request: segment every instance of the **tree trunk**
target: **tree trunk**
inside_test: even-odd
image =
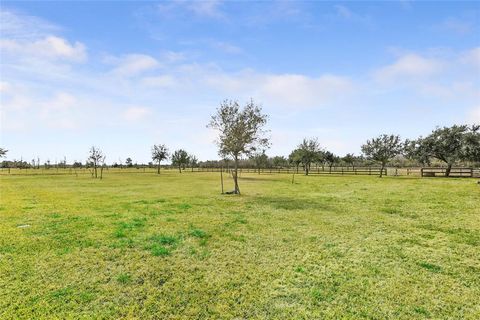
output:
[[[445,176],[448,177],[450,176],[451,168],[452,168],[452,164],[448,164],[446,171]]]
[[[160,161],[158,161],[157,168],[157,174],[160,174]]]
[[[181,165],[179,165],[178,169],[179,167],[179,173],[183,172],[181,170]]]
[[[94,161],[94,175],[96,179],[97,177],[97,165]]]
[[[236,194],[240,194],[240,190],[238,184],[238,159],[236,156],[234,159],[235,163],[234,174],[234,180],[235,188],[234,193]]]
[[[383,176],[383,171],[385,166],[386,165],[382,163],[380,175],[379,177],[382,178]]]
[[[305,175],[308,176],[309,172],[309,167],[307,163],[304,167],[305,171]]]

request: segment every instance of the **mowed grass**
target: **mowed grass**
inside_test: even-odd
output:
[[[240,180],[243,196],[220,195],[219,173],[184,173],[164,172],[160,174],[106,174],[102,181],[83,176],[1,176],[0,213],[0,319],[93,318],[189,319],[415,319],[420,318],[479,319],[480,314],[480,188],[473,179],[432,179],[356,176],[296,176],[294,185],[289,175],[243,175]]]

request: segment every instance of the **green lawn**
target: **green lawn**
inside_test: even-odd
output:
[[[1,176],[0,225],[0,319],[84,318],[227,319],[402,319],[425,318],[479,319],[480,313],[480,188],[474,179],[432,179],[356,176],[296,176],[293,186],[289,175],[243,175],[239,181],[243,196],[220,196],[219,173],[178,173],[171,171],[159,175],[147,173],[106,174],[104,180],[93,180],[86,175],[72,176]]]

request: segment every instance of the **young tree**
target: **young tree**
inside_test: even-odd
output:
[[[312,163],[318,160],[322,152],[320,145],[317,138],[308,139],[304,138],[302,142],[297,148],[302,163],[305,171],[305,175],[308,175],[310,170],[311,164]]]
[[[75,168],[80,168],[82,167],[82,163],[78,161],[74,161],[72,167]]]
[[[268,162],[268,157],[265,153],[265,150],[261,150],[256,152],[250,156],[250,161],[251,159],[254,163],[258,171],[258,174],[260,174],[260,171],[262,167],[265,167]]]
[[[90,150],[88,160],[92,163],[94,170],[94,177],[96,178],[98,177],[97,172],[97,170],[98,166],[103,165],[106,156],[103,153],[98,147],[92,146]]]
[[[350,153],[347,153],[342,159],[347,165],[351,165],[353,170],[355,170],[355,162],[356,158],[354,154]]]
[[[177,150],[173,153],[171,158],[172,162],[172,166],[173,165],[178,167],[180,174],[183,167],[184,170],[185,168],[185,167],[189,162],[190,161],[188,153],[184,150],[182,149],[178,149],[180,150]]]
[[[288,158],[289,163],[293,164],[296,168],[296,172],[298,173],[299,166],[302,162],[301,150],[299,149],[294,149],[290,154]]]
[[[196,168],[198,165],[198,160],[195,155],[190,154],[189,157],[189,164],[191,167],[192,173],[195,166]]]
[[[126,160],[126,166],[129,167],[133,167],[133,162],[131,158],[129,156]]]
[[[333,165],[339,161],[339,157],[335,155],[331,152],[329,151],[325,151],[323,154],[323,160],[328,164],[329,168],[329,172],[331,173]]]
[[[233,158],[234,164],[234,169],[233,176],[235,189],[232,193],[240,194],[240,190],[238,184],[238,166],[240,158],[244,155],[248,156],[257,150],[261,149],[265,149],[269,147],[269,139],[265,137],[266,131],[263,129],[267,122],[268,116],[262,113],[261,106],[257,105],[251,100],[242,109],[237,101],[232,101],[225,100],[221,104],[216,113],[212,116],[208,127],[212,128],[218,131],[219,135],[217,142],[219,149],[219,155],[223,157],[229,157]]]
[[[157,163],[157,174],[160,174],[160,165],[161,161],[168,159],[169,153],[168,155],[168,150],[166,146],[162,144],[163,145],[158,144],[160,145],[153,145],[151,150],[152,154],[152,160]]]
[[[446,163],[447,167],[445,176],[449,177],[452,166],[458,161],[467,159],[470,152],[468,150],[469,140],[470,134],[474,136],[478,129],[476,126],[470,127],[466,125],[454,125],[450,127],[437,128],[429,135],[424,138],[419,138],[417,142],[418,144],[417,150],[421,150],[421,152],[426,157],[435,158]]]
[[[376,138],[370,139],[372,140],[367,140],[366,144],[362,145],[362,151],[367,157],[367,158],[381,163],[380,179],[383,175],[383,171],[386,165],[390,159],[402,153],[404,146],[400,139],[400,136],[396,135],[389,135],[383,134]]]

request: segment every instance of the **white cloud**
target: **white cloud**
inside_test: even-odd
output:
[[[443,64],[440,60],[432,58],[426,58],[417,54],[412,53],[401,56],[392,64],[381,68],[374,72],[374,77],[381,82],[390,82],[401,79],[415,79],[428,77],[441,71],[443,67]]]
[[[151,109],[144,107],[131,107],[127,109],[122,113],[123,120],[124,119],[127,121],[134,122],[142,120],[151,113]]]
[[[77,101],[76,97],[66,92],[57,92],[54,97],[49,100],[39,104],[40,106],[40,117],[45,123],[48,127],[56,129],[69,129],[69,130],[77,128],[77,124],[74,115],[76,110],[72,109],[76,107]]]
[[[268,100],[281,105],[289,105],[294,108],[315,107],[325,107],[327,103],[336,97],[346,93],[352,89],[352,85],[349,79],[343,77],[331,75],[324,75],[317,78],[311,78],[303,75],[289,74],[283,75],[274,75],[266,76],[260,90],[260,96],[264,96]]]
[[[1,8],[0,11],[0,34],[2,38],[27,39],[36,39],[41,38],[53,33],[60,31],[61,29],[57,26],[40,18]]]
[[[256,73],[249,70],[233,75],[222,73],[214,73],[209,75],[206,81],[209,85],[234,96],[241,96],[244,98],[253,97],[273,107],[277,107],[299,109],[317,107],[324,107],[329,103],[345,95],[353,90],[353,84],[349,78],[332,75],[324,75],[317,77],[310,77],[298,74],[268,74]]]
[[[87,55],[85,45],[80,42],[70,43],[65,39],[55,36],[47,36],[45,38],[33,41],[29,40],[1,39],[0,42],[0,48],[3,53],[9,53],[15,58],[22,57],[51,60],[59,59],[67,61],[80,62],[85,60]]]
[[[112,57],[108,58],[105,62],[112,62],[117,65],[112,71],[112,73],[117,75],[124,76],[132,76],[137,75],[146,71],[152,70],[158,68],[160,65],[158,61],[154,58],[148,55],[140,54],[129,54],[120,58]]]

